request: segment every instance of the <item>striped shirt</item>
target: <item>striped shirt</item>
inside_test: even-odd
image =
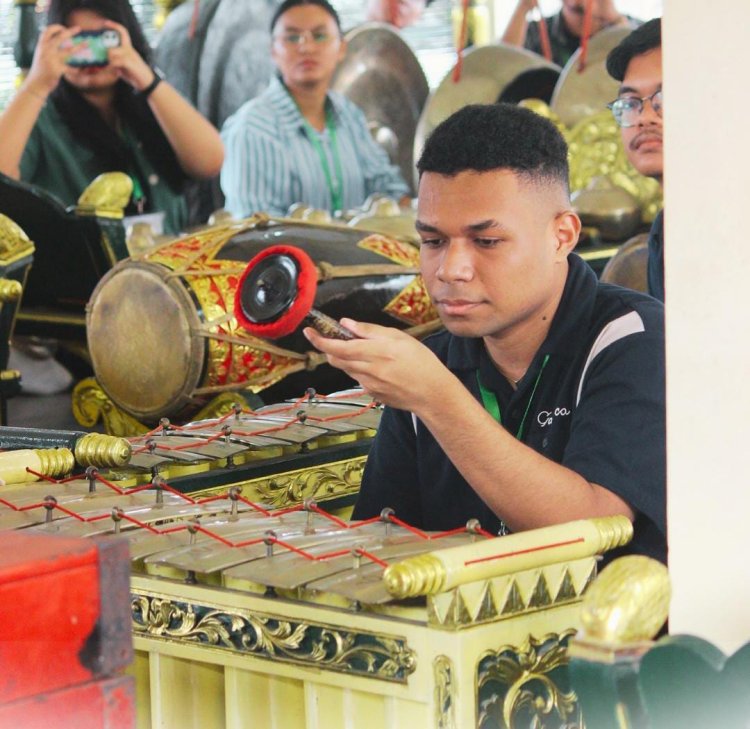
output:
[[[279,79],[274,77],[267,89],[259,96],[245,104],[225,122],[221,134],[226,150],[225,161],[221,173],[221,186],[226,198],[225,206],[234,216],[243,217],[259,211],[275,215],[285,215],[293,203],[302,203],[321,209],[332,211],[331,193],[319,155],[307,135],[304,120],[295,102]],[[343,178],[342,202],[344,210],[359,206],[373,193],[382,193],[398,199],[410,191],[396,166],[390,164],[386,152],[372,139],[364,114],[357,106],[341,95],[329,91],[328,99],[335,123],[335,137]],[[329,131],[317,132],[330,171],[336,169]]]

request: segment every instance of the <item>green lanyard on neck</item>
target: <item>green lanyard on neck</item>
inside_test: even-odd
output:
[[[502,425],[502,418],[499,403],[494,392],[484,387],[481,379],[479,370],[477,368],[476,376],[484,408],[496,421]],[[550,355],[545,356],[535,382],[516,436],[518,440],[522,439],[524,425],[535,393],[540,381]]]
[[[145,206],[145,195],[141,181],[137,171],[133,170],[134,165],[131,165],[131,170],[127,171],[133,185],[132,199],[139,214],[143,213]],[[131,154],[131,159],[136,160],[135,148],[135,144],[129,132],[126,128],[122,127],[119,131],[121,137]]]
[[[318,154],[330,195],[333,213],[343,210],[343,173],[337,145],[335,124],[332,111],[329,107],[326,111],[326,127],[329,134],[332,153],[335,169],[335,180],[331,173],[327,156],[320,140],[318,132],[304,119],[307,137]]]

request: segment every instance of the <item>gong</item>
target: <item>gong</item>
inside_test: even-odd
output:
[[[417,123],[429,92],[427,80],[416,56],[397,31],[387,24],[377,23],[365,23],[348,32],[345,37],[348,45],[345,57],[338,67],[332,83],[332,89],[344,95],[363,111],[374,139],[386,150],[392,163],[399,167],[405,180],[410,184],[414,176],[414,140]]]
[[[467,52],[463,58],[460,81],[454,82],[452,71],[443,79],[426,103],[417,126],[414,145],[414,159],[418,160],[427,137],[438,125],[456,111],[470,104],[491,104],[501,101],[516,102],[526,98],[538,98],[549,101],[561,70],[559,66],[528,50],[503,44],[475,48]]]
[[[616,97],[620,82],[610,77],[606,69],[606,58],[610,51],[633,30],[629,26],[604,29],[590,39],[585,67],[583,71],[579,71],[579,65],[581,52],[580,48],[573,54],[563,69],[553,93],[551,104],[551,108],[568,128],[572,128],[580,120],[605,109],[607,103]]]

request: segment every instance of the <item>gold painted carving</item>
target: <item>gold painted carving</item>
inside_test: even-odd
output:
[[[419,267],[419,249],[415,246],[406,242],[400,241],[391,237],[378,234],[373,234],[362,239],[357,245],[358,247],[372,252],[385,257],[394,262],[409,267]]]
[[[125,438],[97,433],[89,433],[80,438],[75,445],[75,459],[78,464],[85,467],[92,466],[99,468],[120,467],[126,465],[130,460],[132,453],[132,446]]]
[[[422,276],[418,275],[395,297],[386,306],[384,311],[398,319],[412,325],[424,324],[438,319],[438,313],[427,292]]]
[[[79,198],[76,208],[76,214],[83,216],[95,216],[105,218],[121,219],[124,215],[124,211],[132,194],[133,186],[131,178],[123,172],[107,172],[96,177],[83,192]]]
[[[435,729],[456,729],[455,714],[455,708],[457,696],[456,686],[454,680],[454,672],[453,664],[450,658],[444,655],[438,655],[433,662],[433,670],[435,681],[434,697],[435,707]]]
[[[442,594],[427,596],[428,622],[432,626],[447,629],[457,629],[540,611],[551,607],[578,601],[596,575],[596,564],[592,558],[575,562],[528,571],[489,580],[483,583],[461,586]]]
[[[253,481],[249,484],[253,495],[247,494],[248,486],[243,487],[243,493],[248,498],[261,501],[273,508],[282,508],[302,503],[305,499],[324,500],[357,493],[361,483],[366,457],[362,456],[348,460],[300,470]]]
[[[7,265],[33,253],[35,248],[33,243],[19,225],[18,225],[10,218],[0,213],[0,265]]]
[[[408,676],[416,670],[416,656],[404,639],[363,632],[352,632],[333,626],[292,620],[282,617],[243,610],[193,604],[149,594],[140,593],[131,595],[133,629],[135,634],[177,642],[204,645],[242,655],[246,655],[305,666],[319,670],[328,670],[406,684]]]
[[[583,628],[582,639],[604,643],[615,646],[634,643],[652,639],[666,621],[668,615],[671,591],[667,568],[659,562],[644,556],[632,555],[617,559],[607,566],[592,584],[584,598],[581,613]]]
[[[101,419],[108,434],[119,436],[128,437],[142,435],[150,429],[116,406],[99,385],[95,378],[85,378],[78,383],[73,390],[71,404],[74,417],[79,424],[86,428],[93,428]]]
[[[603,111],[579,121],[567,135],[569,150],[571,191],[585,189],[594,177],[604,176],[633,195],[639,202],[644,222],[651,222],[663,204],[661,188],[657,181],[639,174],[628,160],[623,146],[619,129],[609,111]]]
[[[485,539],[466,546],[443,550],[408,558],[389,567],[383,577],[387,590],[395,597],[402,598],[441,593],[460,585],[521,571],[600,554],[628,543],[633,535],[633,525],[624,515],[598,518],[584,519],[508,535],[498,539]]]
[[[657,213],[663,206],[662,189],[656,180],[640,175],[629,162],[622,144],[620,131],[611,113],[605,110],[582,119],[572,128],[567,128],[546,103],[536,99],[530,99],[520,102],[523,106],[552,121],[565,138],[569,148],[570,186],[572,192],[585,189],[595,177],[605,177],[631,194],[639,201],[642,219],[646,223],[652,222]]]
[[[538,640],[531,636],[519,647],[505,646],[498,651],[485,654],[479,663],[477,677],[478,729],[493,727],[511,728],[516,726],[553,727],[581,726],[580,708],[575,693],[556,682],[563,678],[567,684],[567,676],[553,674],[568,664],[566,642],[576,631],[570,630],[559,635],[550,633]]]
[[[107,433],[111,436],[134,437],[148,432],[150,428],[134,418],[116,405],[103,390],[95,378],[85,378],[76,385],[72,394],[72,409],[76,421],[84,427],[93,428],[101,419]],[[233,411],[235,403],[242,401],[242,397],[236,391],[231,393],[221,393],[215,397],[194,416],[194,420],[203,420],[222,416]],[[112,463],[111,465],[125,465]]]
[[[18,280],[10,279],[0,278],[0,304],[9,303],[13,303],[19,300],[21,297],[23,290],[22,284]]]

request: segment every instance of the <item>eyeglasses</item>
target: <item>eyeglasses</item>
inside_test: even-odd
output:
[[[274,36],[287,46],[301,46],[306,40],[316,45],[323,45],[328,43],[335,39],[333,35],[326,31],[320,30],[304,30],[304,31],[284,33]]]
[[[645,97],[627,96],[621,97],[606,105],[612,112],[616,123],[621,127],[626,128],[634,126],[642,112],[646,101],[650,101],[653,111],[660,117],[662,116],[663,102],[663,90],[659,89],[649,96]]]

